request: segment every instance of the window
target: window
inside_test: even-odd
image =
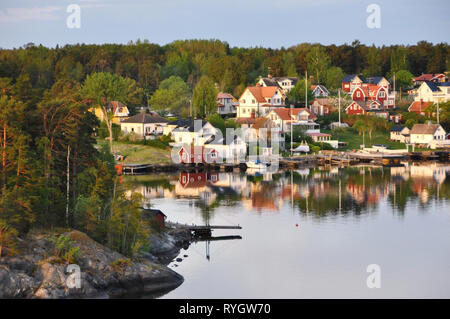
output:
[[[357,97],[360,97],[361,96],[360,91],[357,91]]]
[[[211,158],[216,158],[216,154],[217,155],[215,151],[214,150],[211,154]]]
[[[253,105],[255,102],[255,100],[253,98],[252,101]]]
[[[379,93],[380,97],[384,98],[385,96],[385,92],[384,91],[380,91],[380,95]]]

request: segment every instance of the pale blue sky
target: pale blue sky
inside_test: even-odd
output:
[[[426,40],[434,43],[449,42],[450,18],[450,0],[444,0],[254,0],[80,0],[0,0],[0,47],[5,48],[19,47],[29,42],[50,46],[80,43],[126,43],[131,40],[146,39],[153,43],[164,44],[180,39],[189,39],[196,38],[209,39],[214,38],[226,41],[232,46],[252,47],[259,46],[278,48],[282,46],[287,47],[304,42],[319,42],[323,44],[336,44],[351,43],[355,38],[366,44],[386,45],[395,44],[413,44],[421,40]],[[81,8],[81,29],[70,29],[65,25],[68,14],[65,10],[69,4],[79,4]],[[369,29],[366,25],[367,14],[366,9],[370,3],[378,4],[381,9],[381,29]]]

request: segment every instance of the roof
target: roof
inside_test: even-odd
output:
[[[235,135],[232,139],[231,139],[227,137],[225,138],[223,137],[219,139],[215,139],[215,135],[214,137],[204,144],[211,145],[229,145],[236,141],[238,138],[239,137]]]
[[[416,81],[430,81],[435,78],[445,76],[444,74],[439,74],[439,73],[437,74],[423,74],[419,76],[414,78],[413,80]]]
[[[427,108],[433,104],[432,102],[425,102],[419,101],[415,101],[409,106],[408,111],[411,112],[422,112]]]
[[[281,82],[285,80],[291,80],[295,86],[298,81],[298,78],[296,77],[274,77],[273,79],[278,82]]]
[[[309,109],[305,108],[280,108],[272,110],[284,121],[288,120],[292,120],[292,116],[297,116],[299,112],[306,111],[308,114],[309,112],[309,119],[315,119],[316,117],[315,115],[311,113]]]
[[[351,82],[354,78],[358,76],[361,80],[363,82],[365,82],[364,78],[362,78],[362,77],[355,74],[351,74],[353,75],[348,75],[343,78],[342,81],[344,83]]]
[[[157,113],[153,112],[147,112],[145,111],[122,121],[121,123],[143,123],[141,124],[150,123],[167,123],[170,122],[166,119],[158,115]]]
[[[267,87],[268,86],[274,86],[279,87],[279,85],[277,81],[272,78],[267,78],[267,77],[265,78],[261,78],[261,79]]]
[[[144,213],[150,214],[154,216],[158,214],[162,214],[165,219],[167,217],[161,210],[157,209],[152,209],[144,208],[142,209]]]
[[[217,99],[227,98],[228,99],[234,99],[234,98],[231,94],[227,93],[224,93],[220,92],[217,97]]]
[[[439,124],[415,124],[412,128],[410,132],[410,134],[434,134],[435,132],[440,126]]]
[[[208,122],[203,120],[197,119],[188,119],[184,120],[181,120],[179,124],[177,125],[178,127],[173,130],[173,132],[186,131],[193,132],[197,132],[201,130]],[[196,125],[196,123],[200,123],[202,125]]]
[[[257,129],[264,128],[267,121],[269,121],[269,119],[265,117],[260,117],[262,118],[257,118],[255,123],[252,126],[252,128]]]
[[[440,90],[437,84],[433,82],[429,81],[425,81],[424,83],[429,87],[431,91],[436,92],[440,91]]]
[[[404,126],[393,126],[390,131],[393,132],[400,132],[406,127]]]
[[[127,108],[127,106],[119,101],[110,101],[106,108],[114,113],[115,113],[118,108],[122,107]]]
[[[367,78],[367,83],[373,84],[377,84],[382,80],[385,78],[381,76],[376,76],[378,77],[371,77]]]
[[[255,86],[251,87],[246,87],[255,98],[258,103],[267,103],[266,98],[272,98],[275,93],[279,88],[277,85],[277,87],[273,86],[264,87],[260,86]]]
[[[330,103],[330,99],[328,98],[316,98],[310,103],[314,103],[316,101],[321,105],[328,105]]]
[[[255,124],[256,122],[256,118],[251,118],[239,117],[241,118],[236,118],[236,123],[243,124]]]

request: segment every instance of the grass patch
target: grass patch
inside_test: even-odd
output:
[[[351,128],[335,130],[324,130],[324,132],[332,135],[332,140],[338,140],[342,142],[347,142],[348,144],[345,149],[348,150],[359,150],[362,143],[363,145],[363,135],[358,135],[358,132],[357,132]],[[406,149],[405,144],[389,140],[389,133],[377,131],[372,133],[372,139],[370,139],[368,134],[365,135],[365,146],[370,147],[375,144],[382,144],[388,146],[389,149]]]
[[[125,159],[122,163],[129,164],[169,164],[173,162],[170,155],[171,151],[169,147],[160,148],[162,147],[159,144],[158,147],[147,145],[138,144],[134,144],[127,142],[113,141],[113,149],[116,154],[124,155]],[[98,145],[101,145],[105,143],[110,143],[107,141],[98,140]]]

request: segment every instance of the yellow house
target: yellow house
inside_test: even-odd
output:
[[[126,105],[118,101],[113,101],[108,104],[107,109],[108,112],[112,112],[113,113],[113,117],[112,122],[116,124],[120,124],[121,121],[128,118],[129,116],[129,110]],[[100,121],[104,121],[104,115],[102,109],[98,107],[99,108],[91,108],[90,111],[94,113]]]

